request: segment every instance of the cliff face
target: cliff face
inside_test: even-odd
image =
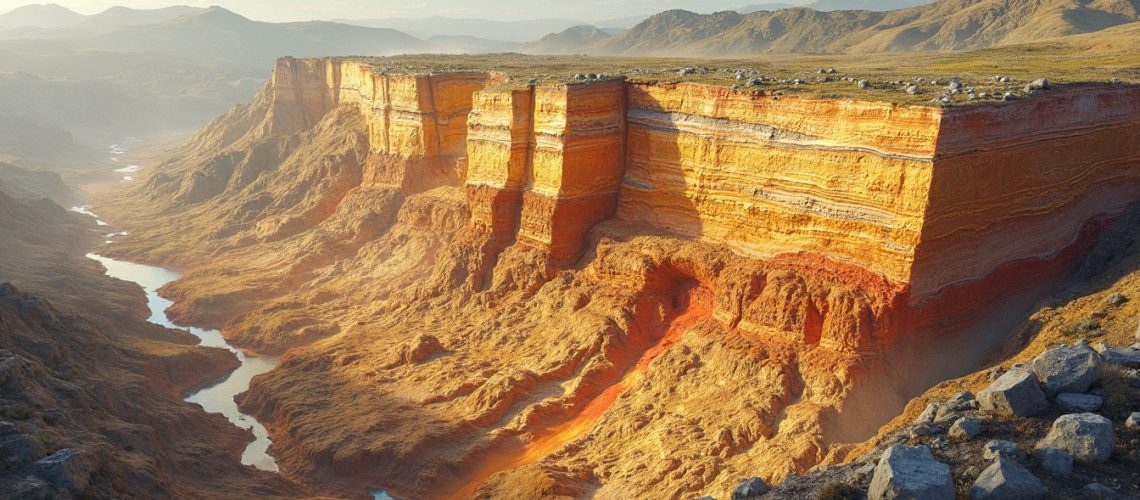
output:
[[[280,368],[256,380],[241,404],[268,422],[283,472],[319,489],[351,495],[379,485],[403,496],[599,495],[691,497],[723,490],[761,469],[773,480],[818,464],[837,444],[865,439],[917,393],[951,373],[968,371],[995,339],[973,330],[992,312],[1014,311],[1062,273],[1103,226],[1140,194],[1140,90],[1122,86],[1075,87],[1004,105],[935,109],[853,101],[770,96],[701,85],[607,81],[519,86],[496,74],[392,75],[353,60],[299,60],[279,59],[273,82],[255,103],[211,124],[133,193],[99,207],[132,234],[107,250],[119,256],[179,263],[187,273],[163,292],[178,300],[172,313],[185,322],[224,325],[224,334],[243,346],[285,354]],[[946,358],[936,367],[920,361],[938,341]],[[170,196],[206,184],[208,196]]]

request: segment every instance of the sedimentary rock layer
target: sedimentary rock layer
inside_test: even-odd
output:
[[[1136,87],[1078,86],[1011,103],[965,108],[901,107],[883,103],[768,95],[707,86],[610,80],[568,84],[519,85],[494,74],[389,74],[357,60],[281,60],[271,87],[231,125],[203,131],[182,158],[161,166],[146,182],[155,194],[212,179],[192,200],[141,193],[157,220],[104,208],[135,237],[109,249],[159,260],[176,251],[189,269],[168,291],[187,321],[208,317],[237,343],[285,355],[279,369],[255,380],[242,406],[268,423],[284,473],[324,492],[359,494],[365,486],[390,487],[398,496],[425,497],[452,491],[495,497],[545,494],[685,498],[717,493],[760,468],[770,481],[822,461],[833,444],[864,439],[914,395],[951,371],[969,369],[992,339],[959,335],[994,304],[1021,299],[1063,271],[1125,203],[1140,194]],[[936,365],[922,362],[907,345],[918,338],[960,343]],[[222,149],[219,137],[246,137]]]

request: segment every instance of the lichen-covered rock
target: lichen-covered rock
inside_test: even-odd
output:
[[[1092,350],[1081,346],[1073,345],[1064,345],[1049,349],[1032,360],[1032,369],[1040,381],[1042,389],[1048,395],[1053,395],[1059,393],[1083,393],[1098,379],[1101,362],[1100,357]]]
[[[896,444],[887,449],[880,458],[872,479],[868,495],[871,500],[888,499],[927,499],[932,500],[955,499],[955,492],[949,466],[937,461],[926,446],[910,447]]]
[[[980,407],[984,410],[1006,415],[1023,416],[1033,416],[1039,414],[1047,408],[1048,404],[1034,373],[1025,368],[1011,368],[978,395]]]
[[[1104,417],[1093,413],[1066,414],[1055,420],[1048,435],[1037,443],[1036,448],[1055,448],[1064,450],[1072,454],[1077,461],[1084,462],[1102,462],[1108,459],[1112,452],[1115,442],[1115,438],[1111,421]]]
[[[1043,498],[1046,493],[1046,488],[1040,480],[1024,467],[1012,460],[1003,457],[999,457],[981,473],[970,490],[970,498],[976,500],[1033,500]]]

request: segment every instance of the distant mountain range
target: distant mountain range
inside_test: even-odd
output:
[[[1120,25],[1140,21],[1140,0],[941,0],[932,3],[891,11],[843,10],[825,11],[803,8],[788,8],[771,11],[760,10],[745,14],[734,11],[700,14],[682,10],[671,10],[654,15],[625,32],[602,39],[595,39],[577,47],[560,47],[559,53],[584,53],[601,55],[678,56],[742,56],[768,52],[854,53],[924,50],[961,50],[1030,42],[1057,37],[1093,32]]]

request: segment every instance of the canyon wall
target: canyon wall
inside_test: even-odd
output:
[[[546,251],[551,270],[573,265],[581,255],[588,230],[602,220],[612,219],[728,247],[741,256],[762,261],[796,262],[807,272],[851,268],[889,281],[891,290],[877,300],[894,306],[878,308],[859,348],[878,348],[903,333],[933,329],[930,316],[966,315],[1003,293],[1056,276],[1096,229],[1140,195],[1139,91],[1127,86],[1083,86],[1017,102],[960,108],[900,107],[889,103],[766,95],[707,85],[601,81],[577,84],[517,85],[498,73],[398,74],[377,69],[355,59],[280,59],[273,79],[275,126],[304,129],[340,104],[357,105],[368,123],[372,167],[365,176],[415,192],[443,185],[466,185],[471,228],[492,233],[502,246],[518,243]],[[867,278],[838,273],[842,285],[860,288]],[[805,315],[827,315],[828,303],[797,308]],[[801,294],[787,301],[813,301]]]
[[[109,255],[159,261],[175,253],[186,273],[162,292],[177,301],[171,311],[188,324],[216,324],[235,345],[283,355],[280,367],[254,380],[239,404],[269,427],[283,474],[322,493],[357,495],[374,485],[401,497],[512,496],[691,498],[723,492],[759,471],[769,482],[810,469],[839,444],[862,441],[901,410],[909,397],[956,373],[970,372],[996,338],[969,331],[978,324],[1002,335],[1015,307],[1065,271],[1104,225],[1140,194],[1139,88],[1124,86],[1075,86],[1008,103],[959,108],[901,107],[886,103],[771,95],[703,85],[603,80],[522,84],[499,73],[426,73],[386,69],[364,59],[282,60],[259,100],[212,125],[120,202],[98,207],[131,233],[108,247]],[[210,178],[209,196],[166,196]]]

